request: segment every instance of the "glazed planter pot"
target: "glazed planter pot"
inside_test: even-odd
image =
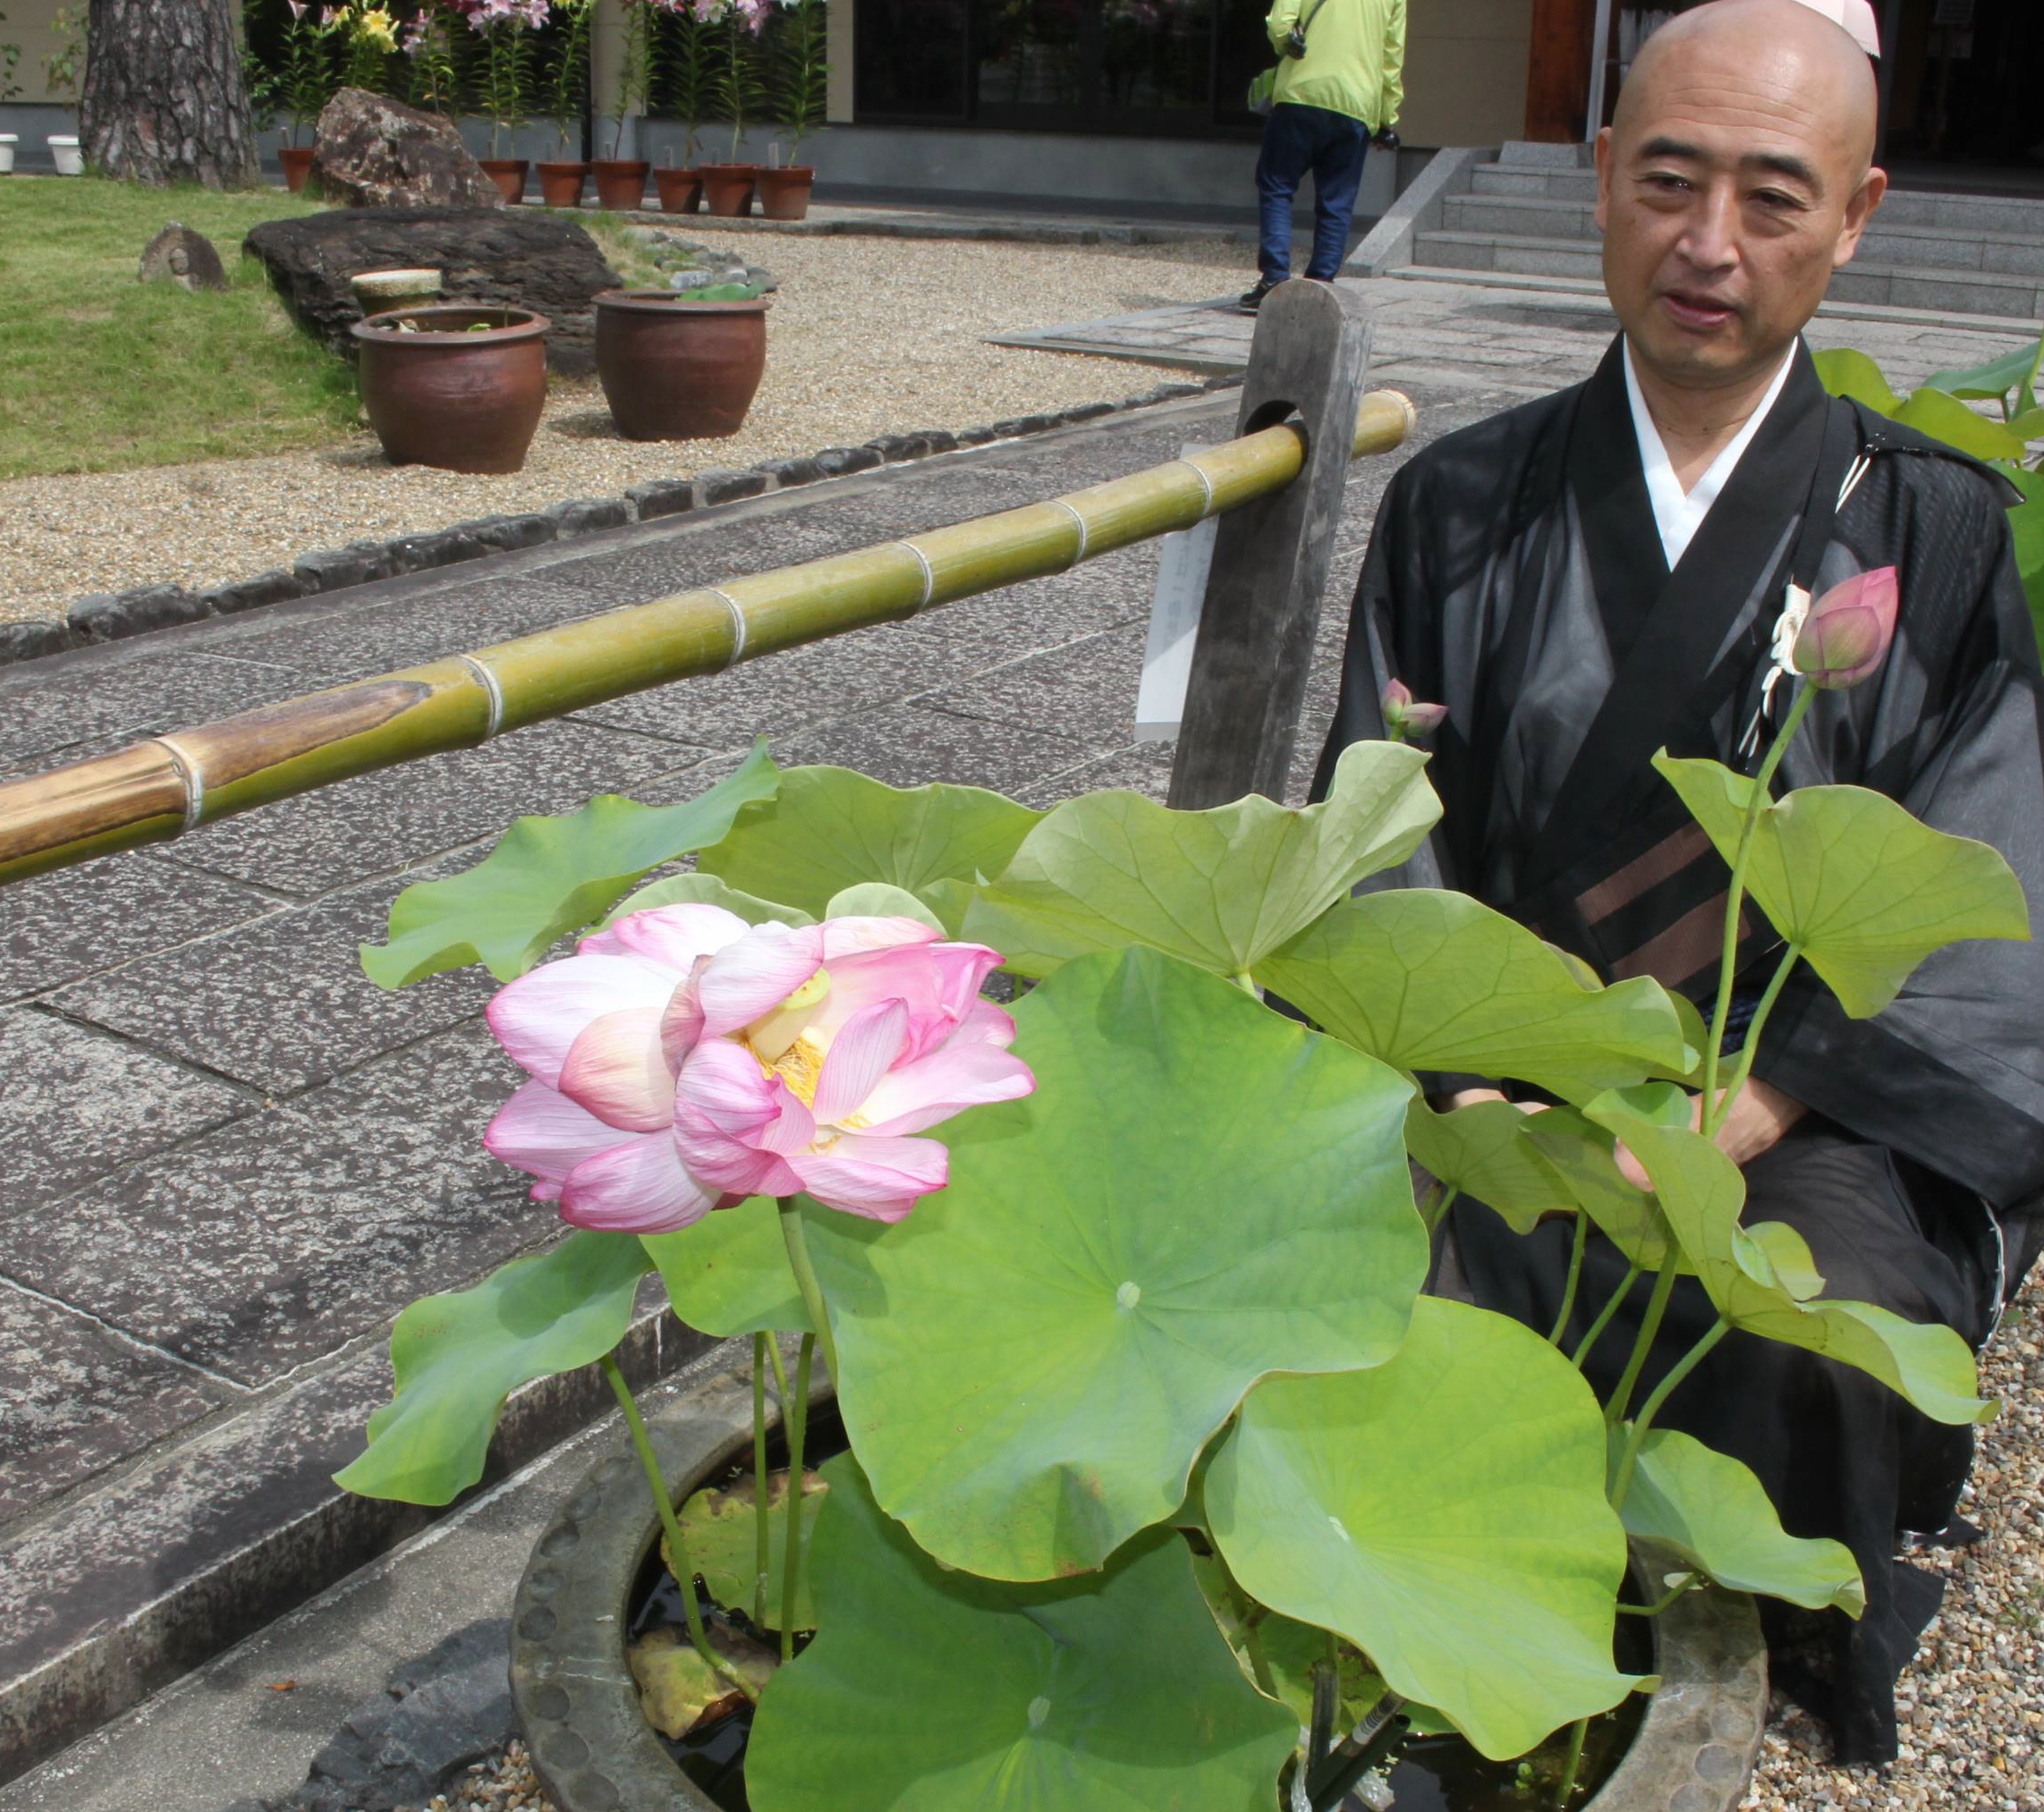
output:
[[[777,168],[763,167],[757,172],[757,190],[761,214],[768,218],[781,220],[801,220],[807,216],[815,177],[814,166],[793,165]]]
[[[700,171],[674,169],[664,166],[654,169],[653,174],[662,211],[673,214],[691,214],[697,211],[702,196],[702,179]]]
[[[731,435],[741,428],[764,372],[768,297],[748,301],[692,302],[668,291],[612,291],[594,298],[596,363],[615,423],[626,438],[643,441],[715,438]]]
[[[315,154],[316,147],[284,146],[279,149],[279,157],[287,191],[295,194],[303,191]]]
[[[645,160],[598,160],[591,165],[599,207],[611,210],[636,209],[642,205],[650,164]]]
[[[520,158],[484,158],[478,160],[480,168],[492,178],[507,205],[517,205],[522,202],[530,160]]]
[[[520,469],[539,421],[547,390],[545,336],[551,326],[544,316],[519,308],[470,304],[394,310],[355,323],[350,330],[358,346],[360,390],[372,425],[391,461],[467,472],[511,472]]]
[[[643,1715],[623,1649],[634,1594],[652,1555],[658,1528],[645,1478],[620,1435],[615,1453],[596,1465],[572,1491],[536,1544],[513,1603],[510,1674],[513,1702],[539,1779],[560,1812],[718,1811],[716,1802],[684,1776]],[[1741,1802],[1767,1715],[1766,1648],[1752,1599],[1709,1588],[1689,1593],[1654,1622],[1655,1670],[1663,1679],[1624,1758],[1581,1812],[1734,1812]],[[677,1502],[724,1476],[751,1454],[751,1380],[742,1360],[708,1376],[650,1418],[652,1442]],[[1641,1555],[1640,1574],[1657,1579],[1670,1564],[1664,1556]],[[817,1402],[829,1401],[820,1378]]]
[[[84,168],[84,160],[80,140],[75,135],[51,135],[47,140],[58,174],[68,176],[82,175]]]
[[[0,174],[12,174],[13,167],[18,135],[11,133],[0,133]]]
[[[579,161],[540,161],[537,166],[543,204],[548,207],[572,208],[580,207],[589,170],[589,163]]]
[[[725,217],[742,217],[750,214],[760,167],[749,164],[706,165],[701,171],[705,207],[710,215]]]

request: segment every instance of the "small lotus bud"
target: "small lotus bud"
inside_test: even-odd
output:
[[[1395,679],[1386,686],[1380,699],[1380,711],[1389,740],[1402,743],[1410,738],[1427,735],[1438,727],[1447,715],[1447,707],[1439,704],[1415,702],[1409,688],[1402,682]]]
[[[1879,668],[1892,645],[1899,603],[1896,569],[1885,567],[1853,576],[1821,595],[1811,605],[1794,644],[1792,669],[1816,687],[1839,690],[1861,683]]]

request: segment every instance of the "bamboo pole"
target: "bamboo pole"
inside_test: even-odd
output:
[[[1042,502],[898,540],[617,610],[464,654],[259,707],[0,787],[0,885],[180,834],[201,824],[428,754],[478,745],[503,732],[845,631],[885,622],[1072,566],[1281,490],[1303,470],[1305,434],[1288,422],[1183,460]],[[1416,420],[1408,399],[1389,390],[1363,398],[1352,449],[1356,456],[1395,449]]]

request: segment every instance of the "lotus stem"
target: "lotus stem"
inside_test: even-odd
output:
[[[778,1198],[779,1220],[789,1260],[817,1340],[820,1342],[827,1371],[834,1383],[841,1381],[838,1360],[823,1295],[808,1250],[801,1197]]]
[[[1557,1789],[1556,1804],[1564,1808],[1575,1793],[1590,1720],[1583,1718],[1577,1721],[1572,1728],[1561,1780]]]
[[[1548,1337],[1551,1345],[1560,1348],[1564,1334],[1573,1312],[1579,1291],[1587,1245],[1589,1217],[1579,1209],[1576,1214],[1570,1265],[1562,1302],[1555,1323]]]
[[[1610,1490],[1610,1501],[1615,1510],[1622,1509],[1633,1478],[1644,1437],[1668,1398],[1730,1330],[1730,1324],[1721,1317],[1675,1365],[1649,1396],[1633,1423]]]
[[[1717,1124],[1721,1127],[1751,1073],[1762,1029],[1792,971],[1802,954],[1800,946],[1791,943],[1768,982],[1747,1029],[1734,1073],[1725,1093]]]
[[[1387,1689],[1365,1717],[1342,1743],[1336,1746],[1317,1774],[1308,1780],[1308,1799],[1313,1812],[1334,1812],[1361,1776],[1387,1759],[1405,1699]]]
[[[1421,1216],[1429,1236],[1437,1230],[1459,1197],[1459,1187],[1437,1181],[1435,1188],[1429,1192],[1428,1200],[1421,1208]]]
[[[779,1621],[781,1660],[785,1663],[793,1659],[796,1603],[801,1568],[802,1490],[804,1476],[804,1450],[813,1358],[817,1342],[814,1334],[803,1335],[798,1357],[795,1395],[792,1414],[783,1416],[790,1461],[785,1559]]]
[[[1253,1680],[1260,1690],[1274,1699],[1278,1697],[1274,1677],[1260,1638],[1260,1625],[1267,1608],[1250,1599],[1233,1578],[1226,1573],[1224,1562],[1224,1577],[1226,1580],[1226,1590],[1243,1631],[1244,1654],[1249,1662]]]
[[[1704,1057],[1702,1131],[1714,1138],[1728,1109],[1717,1097],[1717,1082],[1721,1050],[1733,994],[1745,876],[1760,815],[1771,802],[1770,783],[1815,695],[1816,689],[1804,684],[1796,694],[1783,725],[1756,775],[1732,867],[1727,895],[1718,986]]]
[[[1643,1267],[1633,1263],[1617,1288],[1572,1353],[1572,1361],[1578,1369],[1582,1369],[1589,1354],[1606,1330],[1643,1271]]]
[[[1312,1698],[1304,1770],[1308,1778],[1322,1766],[1333,1745],[1338,1679],[1336,1664],[1331,1658],[1314,1662],[1311,1668]],[[1331,1649],[1334,1638],[1330,1633],[1329,1645]]]
[[[1633,1391],[1659,1331],[1677,1276],[1676,1254],[1671,1250],[1662,1269],[1657,1273],[1655,1284],[1625,1368],[1606,1409],[1607,1427],[1616,1427],[1623,1421]]]
[[[1660,1616],[1679,1599],[1702,1582],[1702,1575],[1695,1572],[1683,1574],[1677,1583],[1651,1605],[1633,1605],[1620,1604],[1617,1607],[1618,1614],[1650,1617]]]
[[[671,1571],[676,1579],[691,1644],[711,1671],[750,1701],[755,1697],[735,1670],[712,1649],[703,1623],[685,1537],[679,1521],[658,1461],[633,1395],[613,1354],[605,1354],[599,1362],[623,1411],[637,1455],[652,1493],[667,1545]]]
[[[785,1366],[776,1338],[768,1334],[767,1350],[775,1383],[776,1403],[785,1409],[789,1400],[789,1385]]]
[[[756,1571],[752,1609],[754,1625],[763,1629],[767,1626],[767,1596],[771,1563],[771,1550],[768,1507],[769,1484],[766,1414],[767,1351],[774,1342],[767,1333],[755,1333],[753,1339],[752,1368],[753,1452],[755,1492],[755,1548]]]

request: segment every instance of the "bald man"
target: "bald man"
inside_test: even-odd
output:
[[[1349,741],[1384,734],[1378,701],[1393,678],[1447,709],[1429,771],[1446,814],[1403,881],[1464,889],[1590,962],[1607,980],[1650,974],[1709,1011],[1728,876],[1649,761],[1658,747],[1752,768],[1793,693],[1765,686],[1771,638],[1791,582],[1811,591],[1884,565],[1899,570],[1900,631],[1882,670],[1853,690],[1820,692],[1785,760],[1785,785],[1846,782],[1886,792],[1933,826],[1990,842],[2009,859],[2044,927],[2044,777],[2038,655],[2012,552],[2005,480],[1941,445],[1824,394],[1801,336],[1835,268],[1851,259],[1887,183],[1871,164],[1877,89],[1866,55],[1838,25],[1796,0],[1711,0],[1650,39],[1596,148],[1606,285],[1622,332],[1589,382],[1443,439],[1402,469],[1381,508],[1352,616],[1344,684],[1321,776]],[[1853,1022],[1802,968],[1766,1025],[1751,1085],[1718,1139],[1746,1173],[1749,1222],[1785,1220],[1805,1234],[1832,1294],[1985,1338],[2034,1240],[2029,1208],[2044,1185],[2044,944],[1966,943],[1931,959],[1878,1019]],[[1971,1461],[1971,1433],[1931,1424],[1862,1372],[1735,1334],[1675,1392],[1661,1417],[1754,1467],[1793,1532],[1847,1541],[1870,1590],[1865,1617],[1773,1630],[1780,1677],[1833,1722],[1844,1757],[1883,1760],[1896,1750],[1892,1686],[1938,1599],[1935,1580],[1896,1562],[1897,1530],[1943,1530]],[[1521,1240],[1480,1205],[1463,1205],[1444,1228],[1442,1265],[1464,1291],[1547,1333],[1561,1308],[1571,1232],[1558,1223]],[[1692,1280],[1679,1287],[1641,1391],[1716,1318]],[[1781,943],[1755,909],[1742,948],[1734,1025],[1743,1028]],[[1591,1239],[1574,1333],[1624,1284],[1624,1259]],[[1607,1393],[1631,1350],[1643,1290],[1590,1351],[1588,1374]],[[1496,1097],[1495,1078],[1439,1078],[1437,1106]]]

